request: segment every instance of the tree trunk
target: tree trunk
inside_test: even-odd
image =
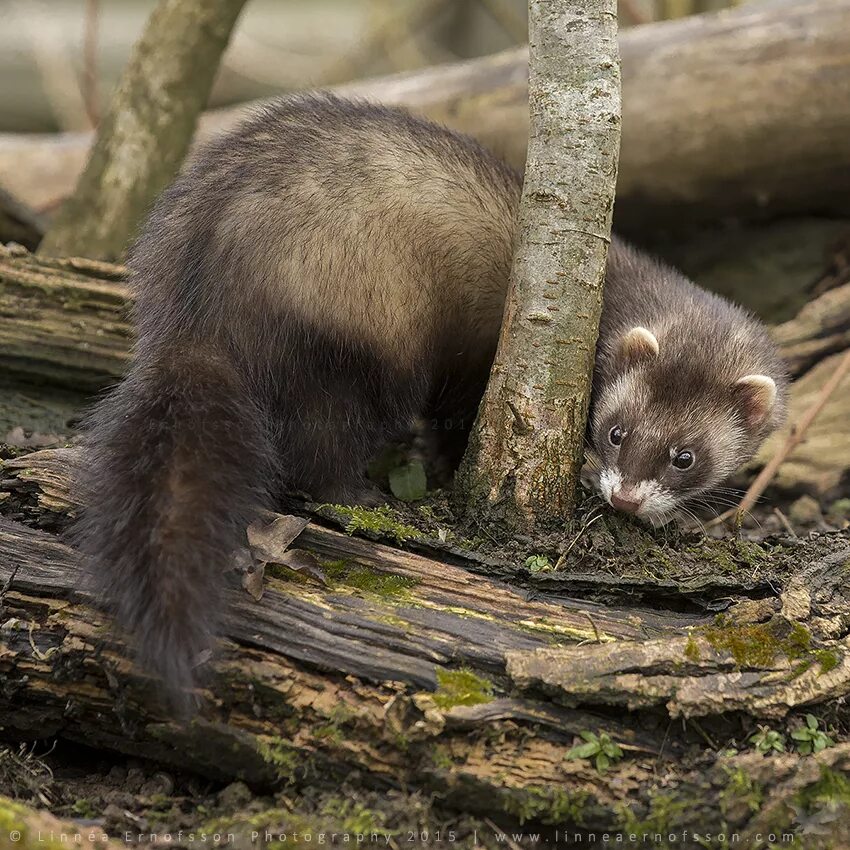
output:
[[[616,33],[616,3],[610,0],[532,2],[529,7],[530,47],[530,141],[518,223],[518,239],[497,353],[457,483],[458,499],[475,512],[483,510],[513,528],[571,519],[583,452],[585,430],[616,179],[619,138],[620,85]]]
[[[828,213],[844,216],[850,204],[850,112],[834,105],[850,101],[850,32],[845,24],[850,12],[850,0],[764,0],[719,13],[634,27],[620,33],[623,85],[622,145],[619,167],[615,228],[634,237],[656,236],[660,225],[673,230],[727,217],[770,218],[785,214]],[[527,52],[518,48],[492,57],[336,87],[337,92],[403,106],[473,135],[519,168],[525,162],[528,131]],[[22,136],[0,134],[0,183],[28,205],[40,210],[69,194],[85,161],[91,135]],[[232,126],[246,114],[244,107],[207,113],[201,121],[198,135],[201,140]]]
[[[99,259],[116,259],[122,256],[153,201],[175,176],[188,150],[200,112],[206,104],[218,64],[245,0],[159,0],[130,58],[108,111],[99,127],[89,161],[73,195],[65,203],[41,245],[40,252],[48,256],[81,255]]]
[[[847,802],[830,791],[850,769],[850,744],[841,743],[812,757],[790,752],[766,759],[746,742],[761,721],[787,736],[806,710],[839,727],[847,717],[841,701],[850,687],[850,604],[842,566],[850,556],[847,534],[801,540],[769,549],[728,539],[686,549],[658,542],[627,520],[607,515],[593,527],[608,526],[598,537],[575,544],[564,571],[533,575],[508,558],[481,564],[474,548],[428,556],[340,533],[326,525],[354,517],[329,515],[306,526],[291,545],[276,548],[274,533],[254,538],[254,555],[265,564],[265,590],[259,603],[234,586],[227,599],[232,615],[212,663],[201,709],[191,724],[178,724],[152,699],[154,689],[107,628],[104,616],[80,588],[78,555],[51,533],[31,526],[60,529],[73,499],[66,486],[74,452],[60,449],[6,461],[0,488],[0,597],[2,601],[0,721],[5,739],[25,740],[56,735],[91,747],[145,757],[219,779],[241,778],[259,786],[308,785],[345,779],[363,787],[400,786],[434,795],[443,805],[496,818],[549,824],[564,829],[648,831],[783,829],[840,847],[848,817],[833,809]],[[580,732],[604,732],[620,744],[625,755],[600,774],[589,759],[566,758]],[[440,553],[440,539],[409,530],[408,546]],[[593,557],[602,557],[594,602],[593,576],[586,572]],[[731,604],[721,625],[713,617],[718,598]],[[612,576],[606,564],[615,556],[620,576]],[[653,577],[663,562],[668,576]]]

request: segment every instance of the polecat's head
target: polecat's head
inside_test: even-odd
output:
[[[678,507],[715,487],[751,457],[762,440],[781,421],[784,405],[784,378],[779,370],[775,376],[746,370],[747,355],[727,359],[720,341],[712,353],[708,342],[696,343],[681,330],[657,336],[644,327],[633,327],[610,345],[605,380],[596,389],[590,434],[599,460],[599,490],[612,506],[658,524],[667,521]]]

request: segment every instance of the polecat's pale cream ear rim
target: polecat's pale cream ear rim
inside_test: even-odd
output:
[[[635,326],[621,338],[619,346],[619,355],[630,362],[636,362],[642,359],[657,356],[659,352],[659,343],[654,334],[646,328],[641,326]]]
[[[770,376],[754,374],[745,376],[736,381],[734,385],[740,396],[744,416],[750,426],[757,426],[763,423],[773,408],[777,395],[777,390],[775,382]]]

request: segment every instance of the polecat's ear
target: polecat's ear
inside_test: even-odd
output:
[[[754,374],[745,376],[737,380],[733,386],[741,412],[748,426],[752,428],[756,428],[764,424],[770,415],[775,403],[777,395],[777,389],[775,381],[771,377],[764,375]]]
[[[642,360],[654,358],[659,354],[659,343],[654,334],[646,328],[641,326],[635,326],[620,339],[618,349],[618,357],[624,365],[631,366]]]

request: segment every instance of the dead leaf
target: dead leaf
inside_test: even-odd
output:
[[[288,515],[277,515],[273,521],[258,520],[250,525],[247,530],[247,535],[252,554],[257,561],[279,563],[285,563],[283,559],[289,546],[307,525],[309,520],[299,517]]]
[[[264,587],[264,575],[265,563],[258,563],[253,565],[250,569],[244,572],[242,576],[242,586],[256,602],[262,598]]]
[[[290,569],[304,574],[319,581],[324,585],[328,585],[328,581],[318,559],[309,551],[298,549],[293,549],[286,552],[282,560],[276,562],[289,568]]]
[[[237,550],[233,555],[232,568],[240,574],[241,585],[255,601],[259,601],[263,594],[263,585],[265,564],[256,561],[246,546]]]

